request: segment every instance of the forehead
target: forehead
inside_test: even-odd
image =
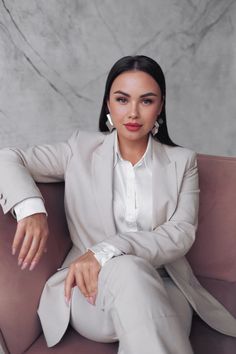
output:
[[[159,86],[152,76],[145,72],[136,70],[137,71],[128,71],[121,74],[117,76],[115,80],[113,82],[111,87],[111,91],[113,92],[117,90],[121,90],[126,92],[129,93],[129,91],[135,91],[139,92],[144,93],[147,91],[158,92],[160,92],[160,88]]]

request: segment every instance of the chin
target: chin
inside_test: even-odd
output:
[[[123,137],[131,141],[144,140],[146,138],[148,138],[148,133],[146,134],[140,134],[140,132],[128,132],[128,135],[127,133],[125,137],[123,134]]]

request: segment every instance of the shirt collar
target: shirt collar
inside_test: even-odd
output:
[[[149,135],[147,147],[145,152],[141,158],[134,166],[134,167],[138,167],[142,165],[144,163],[146,167],[151,168],[152,152],[152,137],[150,133]],[[124,160],[121,155],[119,148],[118,140],[117,131],[115,131],[114,154],[114,166],[112,167],[115,167],[119,160],[120,161],[124,161]]]

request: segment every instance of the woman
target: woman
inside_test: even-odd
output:
[[[65,209],[73,246],[61,268],[47,282],[42,294],[38,311],[48,346],[54,346],[62,337],[69,322],[80,333],[90,339],[103,342],[119,341],[119,353],[127,354],[151,353],[192,353],[189,337],[193,307],[209,325],[224,333],[236,336],[235,319],[209,294],[202,288],[193,274],[184,256],[193,244],[197,227],[198,199],[199,193],[196,154],[189,150],[176,146],[169,137],[166,123],[165,104],[166,96],[164,75],[159,65],[153,60],[145,56],[127,56],[116,62],[108,75],[100,118],[99,126],[101,133],[75,132],[67,142],[33,147],[25,151],[17,149],[6,149],[1,152],[1,167],[0,186],[4,194],[2,206],[5,213],[11,210],[15,213],[18,223],[13,243],[13,255],[20,248],[18,262],[22,269],[33,269],[39,261],[46,247],[48,232],[46,213],[41,195],[34,182],[54,182],[65,180]]]

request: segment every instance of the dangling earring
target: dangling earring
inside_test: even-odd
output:
[[[110,132],[112,132],[112,131],[114,128],[113,122],[112,121],[111,116],[108,112],[108,114],[106,114],[107,118],[106,124]]]
[[[158,132],[159,128],[159,124],[158,121],[156,121],[153,128],[152,128],[151,132],[154,137]]]

